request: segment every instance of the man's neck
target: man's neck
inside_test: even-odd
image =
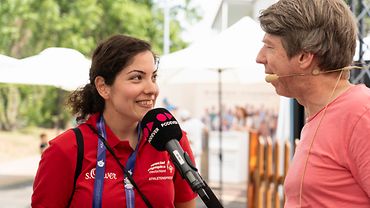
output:
[[[308,117],[314,115],[338,97],[348,89],[352,84],[346,79],[341,79],[337,82],[339,74],[336,79],[328,76],[324,76],[319,79],[311,85],[309,86],[313,90],[309,90],[307,94],[302,95],[302,97],[296,99],[298,102],[305,107],[306,111]]]

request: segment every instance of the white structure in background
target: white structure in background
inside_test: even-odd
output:
[[[2,62],[0,62],[0,82],[7,83],[33,84],[48,85],[59,87],[68,90],[74,90],[78,87],[81,87],[89,82],[89,70],[91,63],[85,56],[75,49],[51,47],[53,48],[48,48],[36,55],[22,59],[16,59],[6,65]]]
[[[248,164],[248,143],[249,139],[247,132],[235,131],[224,131],[222,134],[222,155],[223,159],[222,166],[222,172],[220,174],[220,168],[219,154],[220,150],[219,145],[219,132],[215,131],[211,131],[209,137],[209,180],[213,182],[220,181],[220,175],[222,174],[222,181],[224,183],[243,183],[247,180]]]
[[[230,1],[222,1],[213,22],[213,29],[217,31],[217,26],[221,25],[219,34],[201,42],[196,43],[185,49],[161,57],[158,81],[161,89],[161,95],[167,97],[179,107],[189,109],[194,115],[201,115],[204,109],[212,103],[217,107],[218,90],[222,91],[222,100],[225,104],[232,105],[238,104],[243,106],[247,103],[254,105],[263,104],[268,107],[278,105],[278,97],[271,86],[265,83],[263,66],[256,63],[255,59],[259,50],[262,46],[263,31],[255,20],[250,17],[255,12],[248,7],[253,3],[256,8],[266,1]],[[245,182],[247,178],[248,133],[244,132],[222,132],[222,144],[220,144],[219,131],[210,132],[209,143],[209,179],[214,182],[231,183],[238,183]],[[223,157],[223,163],[219,159],[220,150]],[[222,89],[218,89],[217,83],[222,83]],[[249,11],[253,13],[241,13],[236,11]],[[209,96],[211,90],[215,96]],[[209,84],[205,90],[204,84]],[[218,74],[218,70],[223,71]]]
[[[363,60],[366,61],[370,61],[370,33],[367,37],[363,38],[363,43],[364,41],[363,46],[362,44],[364,54],[363,55]],[[358,61],[359,57],[359,47],[358,49],[359,45],[359,41],[357,41],[356,44],[357,46],[354,57],[354,61]]]
[[[173,103],[181,108],[187,109],[194,115],[202,115],[205,108],[212,106],[218,106],[219,91],[220,89],[218,83],[222,83],[221,93],[222,95],[222,101],[230,105],[244,105],[248,102],[254,105],[259,105],[263,103],[267,106],[272,106],[278,102],[278,97],[274,96],[274,91],[270,85],[265,84],[263,66],[255,62],[255,58],[262,43],[263,32],[257,23],[249,17],[245,17],[226,30],[208,40],[195,43],[187,48],[161,57],[159,68],[158,82],[161,90],[160,96],[168,97]],[[184,94],[191,94],[192,99],[188,99]],[[218,69],[222,71],[219,75]]]
[[[278,0],[221,0],[216,14],[215,13],[214,19],[212,25],[212,29],[218,31],[222,31],[229,27],[238,21],[245,16],[250,16],[256,21],[260,11],[261,10],[276,2]]]
[[[162,83],[205,83],[218,83],[218,75],[217,70],[220,69],[224,70],[222,77],[222,81],[228,83],[259,83],[264,82],[264,71],[263,66],[255,62],[255,58],[259,50],[262,46],[263,31],[255,21],[249,17],[244,17],[227,29],[215,36],[207,40],[196,43],[184,49],[161,57],[160,64],[160,72],[159,81]]]
[[[223,132],[222,149],[222,154],[224,158],[222,170],[222,177],[221,181],[228,182],[239,183],[247,180],[247,162],[245,158],[248,158],[248,138],[247,134],[238,132]],[[256,21],[260,10],[276,2],[278,0],[222,0],[220,4],[212,24],[212,29],[221,32],[225,30],[246,16],[249,16]],[[219,152],[219,144],[216,139],[210,139],[210,174],[210,180],[220,180],[219,165],[220,164],[217,157]],[[251,36],[253,36],[253,30],[249,30],[248,34],[244,34],[245,40]],[[210,138],[218,138],[218,132],[211,132]],[[245,57],[254,61],[257,54],[256,52],[253,57]],[[261,42],[262,38],[258,39],[255,39],[256,42]],[[261,48],[257,46],[251,46],[256,48],[257,51]],[[243,40],[239,40],[241,45]],[[263,66],[258,66],[259,67],[263,68]]]

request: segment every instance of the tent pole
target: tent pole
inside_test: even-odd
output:
[[[222,152],[222,119],[223,121],[222,114],[222,69],[218,69],[218,78],[219,76],[218,83],[218,96],[219,114],[219,162],[220,160],[219,167],[220,176],[219,183],[219,187],[220,189],[219,194],[220,202],[222,205],[222,200],[223,182],[222,165],[223,161]]]

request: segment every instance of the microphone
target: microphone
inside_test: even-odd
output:
[[[222,208],[221,204],[197,171],[188,154],[184,151],[179,143],[182,136],[182,131],[177,121],[169,111],[163,108],[156,108],[147,112],[144,116],[141,122],[141,125],[143,136],[157,151],[167,151],[170,155],[172,161],[181,175],[188,183],[194,192],[197,192],[208,207]]]
[[[280,78],[279,77],[277,74],[268,74],[265,76],[265,80],[267,83],[271,83],[271,82],[276,80]]]
[[[271,74],[267,74],[265,77],[265,81],[268,83],[270,83],[280,78],[285,77],[296,76],[300,76],[311,75],[309,74],[295,74],[283,75]],[[315,74],[313,73],[311,74],[313,75]]]
[[[270,83],[280,78],[284,77],[297,76],[316,75],[327,73],[335,72],[340,71],[348,71],[354,69],[363,69],[366,67],[352,66],[349,66],[345,67],[333,70],[325,71],[320,71],[319,69],[315,69],[309,74],[303,74],[305,73],[297,74],[280,75],[274,74],[267,74],[265,77],[265,81],[268,83]]]

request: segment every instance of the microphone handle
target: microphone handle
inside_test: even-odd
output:
[[[198,173],[197,170],[192,163],[192,162],[189,156],[186,152],[184,152],[178,141],[174,139],[168,141],[165,147],[169,153],[174,165],[181,175],[188,183],[194,192],[197,192],[200,188],[204,187],[204,184],[202,179]]]
[[[166,143],[166,149],[170,154],[170,156],[174,164],[179,171],[181,175],[188,183],[194,192],[198,193],[199,196],[203,201],[208,208],[223,208],[223,207],[215,195],[197,171],[190,158],[188,154],[184,152],[178,141],[174,139],[171,140]]]
[[[198,194],[199,196],[207,207],[208,208],[223,208],[222,204],[220,202],[212,191],[208,185],[205,181],[203,181],[205,185],[204,188],[200,189],[198,192]]]

